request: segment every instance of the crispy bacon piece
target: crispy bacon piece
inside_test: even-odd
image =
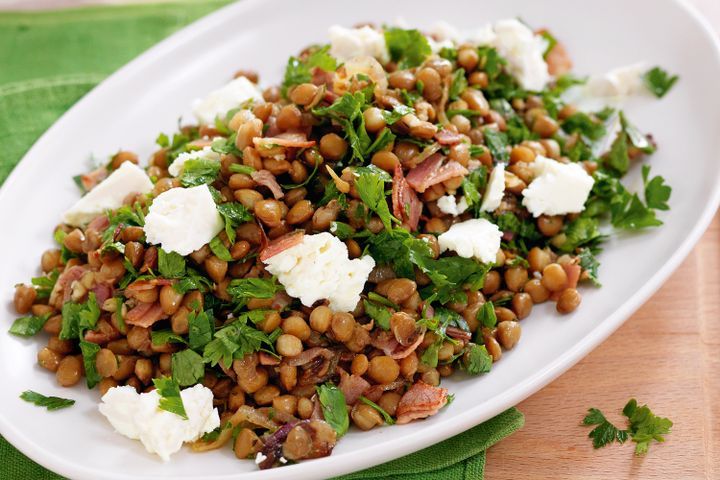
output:
[[[403,223],[411,232],[417,229],[423,207],[422,203],[403,175],[402,166],[398,164],[395,167],[392,189],[392,196],[393,212],[396,217],[403,220]]]
[[[298,230],[282,236],[270,242],[261,252],[259,258],[264,262],[275,255],[283,251],[301,243],[304,237],[304,231]]]
[[[440,144],[445,145],[451,145],[459,143],[463,139],[462,135],[443,128],[436,133],[434,137]]]
[[[405,424],[417,419],[422,419],[434,415],[446,404],[448,393],[447,389],[432,386],[421,381],[419,381],[412,386],[401,398],[396,411],[397,420],[396,424]]]
[[[276,178],[273,174],[266,170],[260,170],[251,173],[251,177],[254,181],[260,185],[267,187],[271,191],[273,195],[276,200],[283,198],[284,194],[281,187],[277,182]]]
[[[548,71],[552,76],[557,77],[569,72],[572,68],[573,64],[567,51],[562,43],[558,42],[550,50],[546,56],[546,60],[548,67]],[[546,29],[541,29],[536,32],[538,34],[549,33]]]
[[[313,140],[308,140],[304,134],[291,132],[285,132],[272,137],[257,137],[253,138],[253,142],[257,148],[271,148],[275,146],[301,148],[308,148],[313,146],[317,143]]]
[[[101,182],[108,176],[108,172],[107,167],[103,166],[86,174],[81,175],[80,180],[83,188],[87,191],[91,190]]]
[[[579,265],[569,264],[563,264],[562,266],[567,276],[568,280],[564,288],[560,290],[551,293],[550,300],[555,301],[559,299],[562,292],[565,288],[576,288],[582,269]]]
[[[148,328],[158,321],[166,317],[159,302],[153,303],[141,303],[129,311],[124,321],[128,324]]]
[[[147,248],[144,254],[143,263],[140,269],[140,273],[145,273],[150,270],[154,270],[157,268],[158,256],[158,249],[154,246],[150,246],[152,247]]]
[[[69,300],[71,295],[71,286],[72,282],[79,280],[88,269],[84,266],[74,266],[65,270],[58,278],[49,298],[49,303],[57,308],[61,308],[63,303]]]
[[[90,330],[85,333],[84,339],[89,342],[102,345],[118,338],[121,336],[120,332],[108,321],[101,319],[98,322],[95,330]]]
[[[450,326],[446,328],[446,334],[450,337],[465,342],[469,342],[472,337],[471,333],[456,327]]]
[[[443,165],[442,163],[444,158],[441,154],[435,153],[414,168],[410,170],[406,178],[407,181],[413,189],[419,193],[422,193],[431,186],[459,176],[464,176],[468,173],[467,169],[455,161],[449,161]]]
[[[582,270],[580,266],[575,264],[564,264],[562,266],[568,278],[568,282],[567,283],[566,288],[576,288],[580,277],[581,271]]]
[[[397,360],[404,358],[408,356],[417,349],[424,339],[425,332],[423,331],[412,344],[405,347],[399,344],[399,343],[391,332],[381,331],[372,336],[371,343],[372,346],[381,350],[387,355]]]
[[[107,215],[101,215],[94,218],[88,225],[85,233],[87,236],[88,231],[94,231],[100,234],[108,228],[110,223]]]
[[[354,374],[350,375],[343,370],[339,369],[341,378],[338,387],[343,393],[345,398],[346,404],[353,405],[357,402],[360,396],[370,387],[370,383],[368,382],[360,376]]]
[[[113,286],[108,284],[102,283],[98,283],[92,287],[92,291],[93,291],[96,297],[97,304],[102,306],[105,301],[113,296]]]

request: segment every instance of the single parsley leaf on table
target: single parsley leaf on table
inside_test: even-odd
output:
[[[20,398],[37,406],[46,408],[50,411],[58,410],[64,408],[69,407],[75,404],[75,400],[52,396],[46,396],[30,390],[26,390],[20,396]]]
[[[674,423],[667,418],[657,416],[651,411],[647,405],[639,407],[635,399],[631,399],[623,409],[623,415],[627,417],[629,422],[629,431],[631,439],[636,444],[635,453],[638,455],[643,455],[647,453],[650,443],[654,440],[658,442],[665,442],[664,435],[669,433]]]
[[[597,449],[614,442],[623,443],[629,438],[636,444],[635,455],[643,455],[647,453],[650,443],[654,440],[658,442],[665,442],[664,435],[670,433],[673,422],[666,418],[657,416],[645,405],[639,407],[635,399],[631,399],[625,406],[622,412],[628,421],[628,428],[623,430],[619,429],[605,418],[603,413],[595,408],[590,408],[583,421],[583,425],[597,425],[588,435],[593,441],[593,447]]]

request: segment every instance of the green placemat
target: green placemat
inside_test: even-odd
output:
[[[225,0],[210,0],[116,7],[101,7],[37,13],[0,13],[0,142],[3,146],[0,156],[0,184],[32,144],[58,117],[105,77],[160,40],[190,22],[229,2]],[[380,479],[397,480],[409,476],[413,479],[430,480],[482,479],[485,463],[485,450],[522,426],[524,420],[522,414],[513,408],[478,426],[432,447],[391,462],[343,477],[344,480]],[[38,480],[63,478],[30,461],[0,436],[0,480]]]

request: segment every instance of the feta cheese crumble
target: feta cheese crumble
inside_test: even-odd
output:
[[[542,37],[533,33],[527,26],[516,19],[499,20],[494,26],[495,37],[492,42],[498,53],[508,61],[507,69],[518,81],[522,87],[528,90],[538,91],[543,89],[550,79],[550,75],[543,54],[547,46],[546,40]]]
[[[616,68],[600,75],[594,75],[583,85],[575,85],[562,94],[562,99],[567,103],[571,103],[581,110],[588,112],[596,111],[608,106],[620,107],[633,97],[647,92],[642,77],[648,67],[646,61]]]
[[[183,166],[188,160],[203,159],[220,162],[220,154],[213,151],[211,146],[207,146],[201,149],[192,151],[180,153],[170,166],[169,165],[168,171],[171,175],[176,177],[182,174]]]
[[[594,184],[593,178],[577,163],[566,164],[538,155],[531,164],[535,177],[527,188],[522,191],[523,198],[522,203],[535,217],[542,215],[557,215],[580,212],[585,209],[584,205]]]
[[[443,233],[438,237],[438,241],[441,252],[449,250],[453,250],[460,256],[466,258],[475,258],[484,263],[494,263],[498,252],[500,248],[502,233],[496,225],[485,219],[472,219],[458,223],[452,225],[449,230]]]
[[[516,19],[505,19],[473,29],[459,29],[443,21],[438,22],[430,28],[429,32],[437,41],[429,39],[434,52],[450,41],[460,44],[469,43],[474,45],[494,47],[508,62],[507,68],[510,74],[514,76],[523,88],[534,91],[541,91],[551,78],[543,55],[547,47],[547,41],[541,36],[536,34],[524,24]]]
[[[224,227],[224,223],[217,209],[211,193],[206,184],[190,188],[175,188],[165,191],[155,198],[145,219],[144,231],[148,242],[152,244],[160,244],[165,251],[187,255],[200,248],[212,240]]]
[[[313,235],[304,235],[302,242],[279,253],[264,261],[267,271],[276,276],[289,295],[300,299],[304,306],[311,306],[317,301],[323,299],[329,300],[329,306],[333,311],[346,312],[354,310],[359,300],[366,281],[375,264],[374,258],[367,256],[357,259],[349,259],[346,245],[338,238],[327,232]]]
[[[491,212],[496,210],[500,205],[504,195],[505,185],[505,164],[499,163],[494,168],[489,177],[486,189],[484,193],[481,205],[480,210],[486,212]]]
[[[184,419],[176,414],[159,409],[160,395],[155,391],[138,394],[132,386],[111,387],[102,398],[102,402],[99,406],[100,413],[105,416],[117,432],[131,439],[140,440],[148,452],[158,454],[164,461],[168,461],[171,455],[180,450],[184,442],[191,442],[197,440],[204,434],[210,432],[221,425],[217,409],[213,407],[213,395],[211,390],[200,384],[193,387],[184,389],[180,393],[188,419]]]
[[[133,193],[147,193],[153,190],[154,185],[143,169],[131,162],[123,162],[117,169],[80,199],[68,210],[63,214],[63,222],[73,226],[81,226],[89,222],[97,216],[108,210],[113,210],[122,206],[124,198]]]
[[[437,206],[443,213],[448,214],[455,216],[459,216],[467,210],[468,206],[465,196],[460,197],[457,201],[454,195],[445,195],[437,200]]]
[[[360,28],[346,28],[338,25],[330,26],[329,32],[330,44],[330,54],[341,62],[345,62],[355,57],[364,56],[374,57],[383,64],[389,62],[389,54],[386,45],[384,34],[368,26],[364,26]]]
[[[253,83],[245,77],[241,76],[233,80],[222,87],[213,91],[204,98],[196,100],[193,104],[193,112],[201,124],[210,125],[214,124],[216,118],[219,117],[224,120],[224,116],[231,110],[250,100],[256,103],[264,103],[261,90]]]

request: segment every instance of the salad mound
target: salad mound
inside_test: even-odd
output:
[[[38,362],[68,388],[82,381],[102,395],[100,410],[116,430],[166,459],[188,442],[196,452],[232,446],[237,458],[254,458],[261,469],[329,455],[351,425],[363,430],[418,421],[440,413],[453,397],[440,383],[457,371],[480,377],[521,341],[522,326],[538,304],[553,303],[558,314],[569,315],[581,306],[583,288],[600,285],[598,254],[604,241],[617,230],[635,230],[662,225],[657,213],[667,209],[671,188],[644,163],[657,144],[629,121],[622,108],[631,97],[665,94],[677,79],[661,69],[633,65],[585,79],[573,76],[568,51],[552,34],[510,18],[466,32],[442,23],[428,32],[389,26],[331,27],[329,45],[312,45],[287,61],[282,84],[261,89],[255,73],[241,70],[230,82],[192,105],[198,123],[187,123],[171,135],[161,134],[146,168],[132,151],[118,151],[105,165],[75,178],[84,196],[68,210],[53,235],[59,246],[42,253],[40,276],[16,288],[14,304],[19,315],[9,332],[24,337],[42,333],[48,344],[38,352]],[[643,191],[631,192],[619,181],[631,168],[642,168]],[[73,402],[26,392],[36,403],[62,408]]]

